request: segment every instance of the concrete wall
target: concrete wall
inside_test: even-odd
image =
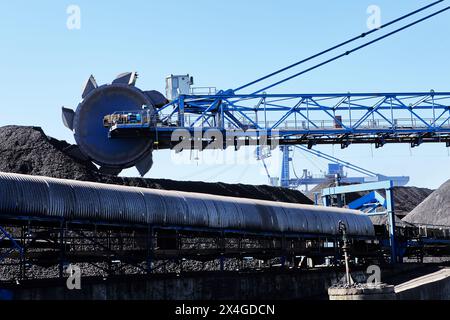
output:
[[[201,275],[165,276],[137,277],[129,277],[118,279],[81,279],[81,290],[67,290],[65,281],[58,280],[50,281],[35,281],[17,286],[3,287],[5,297],[22,300],[68,299],[97,300],[137,299],[154,300],[191,300],[250,299],[254,300],[263,299],[285,299],[290,300],[294,299],[317,298],[327,299],[326,294],[328,287],[337,282],[343,275],[343,273],[318,270],[304,272],[281,272],[241,274],[223,273],[205,273]],[[359,280],[365,280],[364,272],[359,271],[354,273],[353,277]]]
[[[343,272],[331,269],[318,269],[309,270],[278,270],[259,272],[240,273],[230,272],[208,272],[177,275],[126,276],[118,278],[81,278],[81,290],[67,290],[65,279],[43,280],[32,280],[23,282],[18,285],[0,285],[0,298],[24,300],[68,299],[97,300],[137,299],[154,300],[215,300],[228,299],[232,300],[247,299],[258,300],[262,299],[271,300],[322,299],[328,299],[327,291],[330,286],[338,282],[344,276]],[[414,265],[406,265],[394,268],[382,267],[382,279],[414,268]],[[364,270],[354,270],[351,275],[356,282],[365,282],[367,275]]]
[[[437,272],[409,281],[395,287],[396,295],[398,300],[450,300],[450,267]]]

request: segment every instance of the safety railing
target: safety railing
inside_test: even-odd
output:
[[[190,94],[193,95],[215,95],[217,92],[217,88],[215,87],[192,87],[190,90]]]

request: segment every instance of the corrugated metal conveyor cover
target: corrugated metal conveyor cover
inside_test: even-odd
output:
[[[100,201],[100,215],[107,221],[117,221],[115,222],[126,221],[132,223],[146,223],[146,215],[147,211],[143,197],[138,190],[121,186],[111,185],[106,185],[106,186],[98,184],[92,187],[96,190]]]
[[[133,223],[147,223],[147,209],[145,200],[143,194],[137,190],[124,187],[120,187],[116,190],[124,190],[123,194],[123,201],[124,211],[123,215],[124,219],[132,222]]]
[[[312,215],[317,223],[320,223],[321,229],[321,234],[330,234],[334,235],[338,234],[338,226],[339,220],[334,213],[327,210],[323,210],[323,207],[313,206],[309,206],[303,209],[303,210],[310,218]]]
[[[208,216],[210,213],[205,205],[203,199],[205,197],[201,194],[182,192],[178,192],[178,195],[182,197],[186,203],[187,207],[185,224],[189,226],[204,227],[208,227]]]
[[[243,229],[252,230],[263,230],[264,228],[261,218],[261,213],[258,209],[255,202],[257,200],[240,198],[235,201],[236,205],[240,207],[243,213],[243,217],[242,226]],[[268,228],[265,229],[268,230]]]
[[[318,210],[317,211],[315,207],[311,207],[307,207],[297,208],[296,210],[296,214],[303,214],[308,222],[308,228],[307,232],[310,233],[317,233],[324,234],[326,229],[323,224],[327,222],[323,220],[323,216],[321,215],[322,211]]]
[[[220,228],[220,220],[219,218],[221,210],[223,213],[223,207],[221,202],[216,200],[215,196],[209,195],[202,195],[203,201],[204,204],[207,210],[207,223],[208,227],[213,228]]]
[[[338,235],[338,224],[340,220],[346,222],[348,235],[367,236],[374,236],[374,229],[369,217],[353,210],[258,200],[226,197],[175,191],[170,191],[121,186],[12,174],[0,173],[0,214],[16,214],[32,216],[56,216],[71,220],[104,221],[160,225],[209,227],[227,229],[272,232],[287,232],[332,235]]]
[[[283,206],[280,206],[280,203],[272,202],[267,202],[265,206],[271,209],[271,213],[273,216],[272,221],[273,225],[273,229],[278,231],[281,232],[289,232],[291,228],[291,222],[289,218],[288,210]]]
[[[18,196],[20,191],[17,181],[16,177],[12,176],[8,174],[0,173],[0,209],[1,213],[6,214],[20,214],[19,201],[20,197]]]
[[[124,200],[121,192],[116,192],[110,187],[105,187],[96,185],[92,185],[92,189],[94,189],[97,195],[99,200],[98,205],[98,215],[105,221],[121,221],[119,220],[125,221],[122,216],[123,214],[124,208],[123,204]]]
[[[363,230],[368,234],[374,233],[373,230],[374,229],[372,221],[371,221],[369,217],[369,220],[364,219],[358,219],[359,229],[361,231]]]
[[[261,222],[261,230],[267,229],[281,232],[284,227],[279,225],[278,217],[279,215],[282,222],[282,216],[285,212],[279,207],[271,206],[260,203],[255,204],[259,216],[258,218]]]
[[[363,224],[361,222],[360,224],[360,219],[357,219],[355,216],[351,215],[346,215],[347,225],[347,233],[352,234],[360,233],[363,232],[364,228]]]
[[[214,228],[231,229],[241,229],[243,224],[243,215],[242,208],[234,202],[238,199],[229,200],[226,198],[217,196],[207,195],[206,199],[211,202],[214,206],[215,210],[212,217],[210,215],[210,226]]]
[[[286,213],[287,225],[287,231],[290,232],[296,232],[305,233],[309,231],[310,229],[308,225],[308,219],[307,219],[305,214],[300,214],[298,213],[298,209],[293,204],[283,203],[282,207],[285,213]]]
[[[47,178],[47,181],[49,193],[49,216],[64,218],[62,217],[72,217],[74,213],[75,197],[74,192],[71,186],[66,181],[62,181],[58,179]]]
[[[169,191],[141,189],[145,196],[146,193],[150,193],[154,194],[155,191],[161,195],[161,199],[163,203],[166,210],[165,221],[165,225],[171,225],[175,226],[177,225],[181,226],[186,225],[188,208],[186,202],[184,198],[179,192],[175,191]],[[148,222],[152,224],[151,217]]]
[[[18,206],[20,213],[24,214],[28,214],[38,216],[46,216],[48,212],[49,201],[48,186],[47,181],[41,178],[30,176],[31,177],[21,176],[17,176],[16,182],[18,189],[18,193],[17,197],[19,205]]]
[[[357,234],[362,234],[366,232],[364,225],[364,223],[357,216],[349,214],[343,214],[346,216],[347,224],[347,232],[354,235]]]
[[[158,225],[162,225],[166,224],[167,220],[167,209],[165,203],[164,198],[160,191],[161,190],[149,190],[139,189],[139,193],[142,195],[145,204],[146,212],[145,222],[149,224]]]
[[[317,213],[317,212],[310,210],[312,206],[300,206],[296,204],[287,204],[283,203],[283,206],[288,213],[288,216],[291,221],[291,228],[293,232],[310,233],[324,233],[323,230],[322,221]]]
[[[335,217],[335,222],[341,220],[346,223],[347,231],[348,235],[373,236],[374,234],[374,229],[369,217],[363,214],[359,211],[354,210],[337,208],[333,208],[327,207],[330,213]]]
[[[236,225],[238,229],[244,229],[245,227],[245,221],[244,223],[245,215],[244,208],[241,206],[234,199],[230,201],[229,202],[225,200],[221,201],[226,205],[224,206],[228,206],[228,203],[233,206],[236,210],[230,212],[226,211],[221,216],[220,214],[221,225],[224,225],[225,228],[234,229],[235,224]],[[224,216],[226,216],[227,221],[225,221]],[[225,223],[229,223],[226,226]]]
[[[95,187],[95,183],[86,182],[70,181],[71,186],[73,190],[75,196],[74,211],[73,209],[74,215],[71,219],[87,219],[93,221],[98,220],[100,221],[104,218],[100,216],[100,212],[101,208],[99,204],[100,204],[100,199],[97,191]]]
[[[342,213],[341,209],[336,212],[335,208],[324,207],[316,206],[308,206],[304,210],[311,216],[313,216],[321,222],[322,230],[322,234],[329,234],[338,235],[338,229],[339,221],[342,220],[347,225],[346,215]]]

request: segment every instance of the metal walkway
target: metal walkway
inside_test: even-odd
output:
[[[267,94],[239,95],[221,92],[215,95],[201,96],[183,95],[157,111],[157,116],[163,125],[155,127],[148,121],[144,110],[140,122],[130,123],[116,123],[110,130],[111,138],[120,137],[151,136],[156,141],[166,141],[175,132],[189,134],[193,139],[196,132],[202,132],[201,138],[205,141],[212,138],[227,140],[259,138],[266,137],[270,140],[276,140],[281,144],[306,144],[310,147],[316,144],[340,144],[344,148],[352,143],[374,143],[378,148],[387,143],[410,143],[413,148],[424,142],[443,142],[450,146],[450,92],[437,92],[431,91],[416,93],[357,93],[313,94]]]

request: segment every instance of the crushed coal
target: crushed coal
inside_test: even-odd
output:
[[[405,215],[412,211],[416,207],[431,194],[433,190],[427,188],[413,187],[394,187],[393,193],[394,197],[394,205],[397,215]]]
[[[61,141],[46,137],[41,128],[31,127],[5,126],[7,127],[0,127],[0,171],[25,174],[36,175],[49,176],[57,178],[62,178],[82,180],[93,180],[96,168],[91,162],[72,159],[65,154],[64,149],[69,147],[70,145]]]
[[[203,193],[234,197],[239,197],[304,204],[313,204],[311,200],[299,191],[278,187],[263,185],[258,186],[242,184],[212,183],[197,181],[177,181],[165,179],[152,179],[119,177],[100,173],[96,166],[86,159],[83,159],[76,146],[45,135],[44,131],[40,127],[17,126],[0,127],[0,171],[58,178],[142,187],[149,188]]]
[[[430,195],[419,205],[406,216],[403,221],[410,223],[421,224],[426,224],[440,226],[450,226],[450,180],[446,182]]]
[[[387,225],[390,223],[386,214],[382,214],[384,215],[370,215],[369,217],[374,225]],[[397,216],[395,216],[395,223],[396,227],[400,227],[402,228],[409,227],[413,227],[413,225],[402,220]]]

